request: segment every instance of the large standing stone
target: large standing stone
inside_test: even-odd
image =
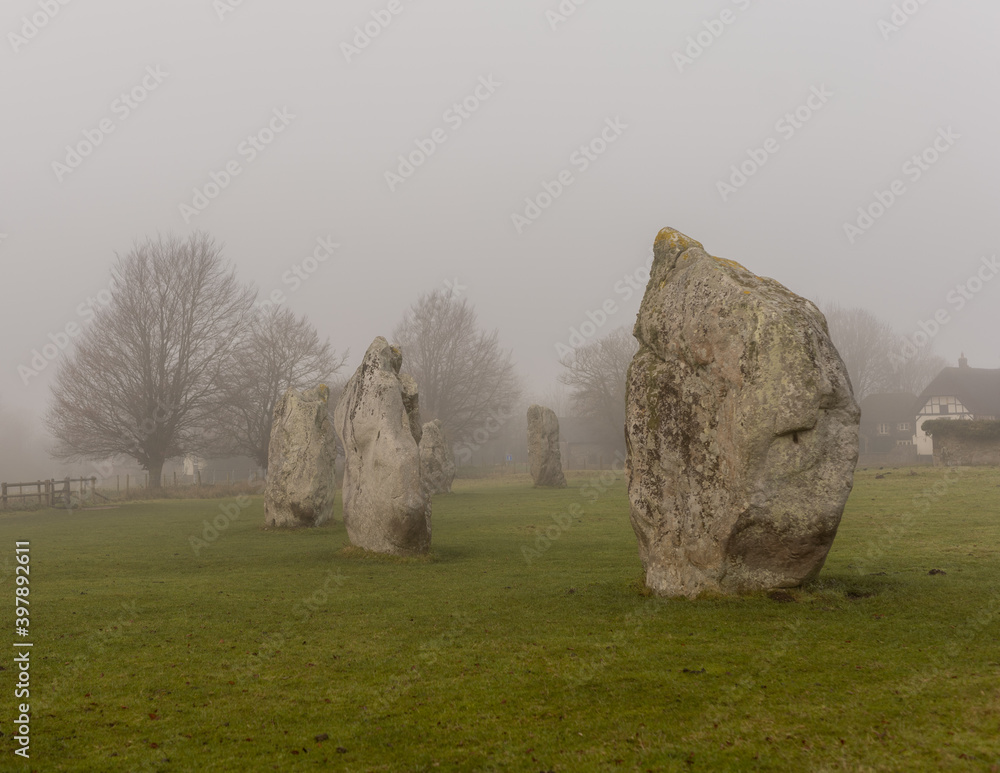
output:
[[[701,244],[668,227],[657,236],[651,273],[634,330],[640,348],[628,370],[626,415],[627,471],[631,518],[648,587],[660,595],[693,597],[704,591],[729,592],[795,586],[818,575],[836,533],[852,483],[858,452],[859,412],[844,364],[829,337],[826,321],[816,306],[773,280],[756,276],[737,263],[707,255]]]
[[[334,414],[336,428],[345,451],[343,498],[344,521],[351,544],[371,551],[399,555],[410,555],[428,552],[431,540],[431,504],[429,495],[422,486],[418,442],[420,427],[418,418],[413,415],[417,404],[416,386],[412,379],[398,376],[403,354],[379,336],[368,349],[361,364],[346,386]]]
[[[556,487],[561,488],[567,486],[561,464],[561,456],[559,446],[559,426],[557,417],[551,409],[536,405],[531,405],[527,413],[528,446],[530,470],[535,486]]]
[[[329,389],[323,384],[314,389],[302,392],[290,388],[275,407],[268,452],[268,466],[264,494],[265,524],[270,527],[296,527],[319,526],[332,517],[336,487],[335,469],[336,441],[328,410]]]
[[[440,420],[435,420],[423,425],[420,443],[421,469],[422,478],[430,493],[450,493],[456,472],[456,467],[451,448],[444,435]]]

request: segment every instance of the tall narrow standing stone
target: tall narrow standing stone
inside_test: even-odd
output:
[[[324,384],[314,389],[302,392],[290,388],[275,407],[268,452],[268,465],[264,495],[265,524],[270,527],[299,527],[318,526],[329,520],[333,512],[336,483],[335,476],[336,442],[328,411],[329,390]]]
[[[345,467],[343,489],[344,522],[351,544],[371,551],[397,555],[410,555],[428,552],[431,541],[431,501],[421,482],[419,446],[419,420],[414,414],[417,403],[416,383],[411,379],[399,376],[403,353],[379,336],[369,347],[361,364],[346,386],[335,411],[335,426],[345,451]]]
[[[774,280],[758,277],[737,263],[707,255],[701,244],[669,228],[658,234],[651,273],[634,331],[640,346],[627,375],[626,437],[628,449],[627,471],[631,518],[649,588],[660,595],[693,597],[705,591],[734,592],[797,585],[818,575],[834,538],[852,482],[858,451],[859,412],[844,364],[830,339],[825,319],[814,304],[794,294]]]
[[[456,467],[450,445],[445,437],[440,420],[434,420],[423,425],[420,443],[421,465],[421,473],[425,484],[431,493],[450,493],[456,472]]]
[[[528,445],[530,470],[535,486],[561,488],[567,486],[561,465],[561,456],[559,446],[559,426],[557,417],[551,409],[536,405],[531,405],[527,413]]]

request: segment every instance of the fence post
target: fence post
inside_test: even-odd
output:
[[[7,488],[8,484],[4,481],[0,486],[2,486],[0,497],[0,502],[2,502],[2,507],[6,509],[7,503]]]
[[[129,494],[129,490],[130,474],[126,474],[126,498],[128,498]]]
[[[97,479],[96,476],[91,476],[91,498],[96,500],[96,483]]]
[[[173,485],[176,489],[177,483],[177,474],[175,469],[173,472]]]

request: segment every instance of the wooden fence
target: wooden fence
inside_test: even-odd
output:
[[[0,483],[0,507],[4,508],[16,504],[36,504],[51,507],[70,507],[75,493],[82,500],[95,497],[97,478],[93,476],[89,478],[66,478],[58,481],[54,479],[15,483]],[[15,488],[18,493],[12,493]],[[73,489],[75,483],[77,490]]]

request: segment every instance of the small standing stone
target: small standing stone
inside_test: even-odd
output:
[[[559,426],[557,417],[551,409],[536,405],[531,405],[527,413],[528,443],[530,470],[535,486],[563,488],[567,485],[561,465],[561,456],[559,446]]]
[[[456,467],[451,448],[445,437],[440,420],[434,420],[423,425],[420,443],[421,467],[421,473],[425,484],[432,494],[443,493],[450,493],[456,472]]]
[[[304,392],[290,388],[275,407],[268,452],[268,465],[264,495],[265,523],[268,527],[283,527],[290,528],[318,526],[329,520],[333,512],[336,487],[335,471],[336,441],[328,411],[329,389],[324,385]]]

